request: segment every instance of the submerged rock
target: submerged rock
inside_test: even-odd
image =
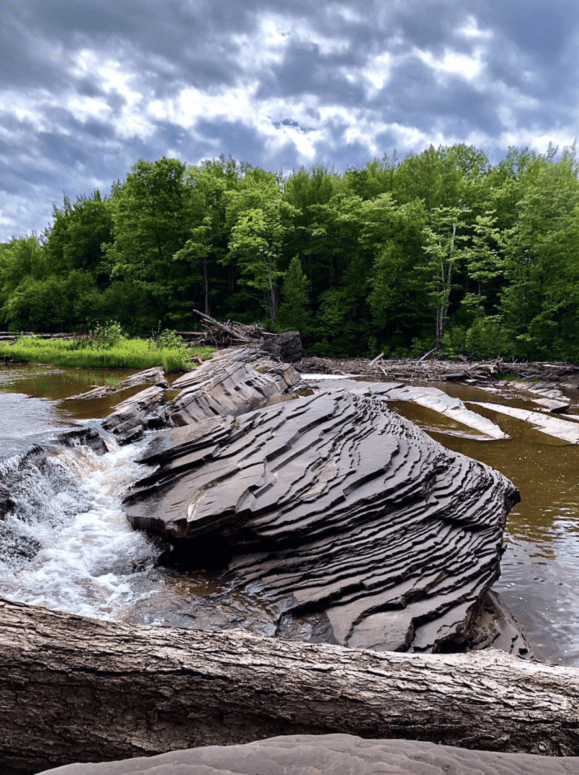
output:
[[[80,446],[85,446],[89,448],[98,455],[104,454],[109,450],[102,436],[98,433],[96,429],[89,427],[85,428],[80,428],[58,434],[54,439],[56,443],[65,447],[73,448]]]
[[[496,470],[442,447],[410,422],[389,411],[383,399],[330,390],[238,416],[221,416],[157,433],[142,461],[160,468],[136,485],[125,500],[127,515],[133,526],[163,535],[173,543],[175,559],[192,568],[222,567],[224,585],[218,592],[196,601],[191,610],[192,626],[207,628],[238,626],[266,628],[281,637],[338,643],[345,646],[389,650],[436,651],[468,646],[468,628],[474,608],[498,576],[506,514],[520,497],[514,485]],[[250,611],[257,606],[262,613],[256,618]]]
[[[571,420],[566,420],[546,414],[542,413],[495,403],[477,402],[472,402],[474,406],[479,406],[488,410],[509,416],[526,422],[532,425],[535,430],[554,437],[572,444],[579,444],[579,424]]]
[[[99,399],[126,389],[146,384],[156,385],[165,389],[169,387],[163,366],[158,366],[140,371],[121,381],[114,385],[95,386],[92,390],[79,394],[68,397],[63,400],[76,400],[81,399],[85,400]]]

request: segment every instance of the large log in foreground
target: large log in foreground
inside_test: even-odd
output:
[[[191,747],[242,743],[282,734],[350,733],[367,738],[407,738],[489,750],[576,755],[579,750],[579,670],[521,661],[494,651],[447,655],[381,653],[263,638],[240,631],[210,632],[107,623],[0,600],[0,771],[5,775],[31,773],[77,761],[108,761]]]

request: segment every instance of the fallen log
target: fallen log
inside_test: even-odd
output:
[[[228,337],[240,342],[245,343],[251,342],[251,338],[235,330],[230,325],[229,327],[217,321],[213,318],[200,312],[197,310],[192,310],[201,317],[202,323],[209,332],[212,327],[223,333]]]
[[[205,745],[239,744],[282,734],[350,733],[367,738],[403,738],[498,751],[576,755],[579,751],[579,670],[521,661],[496,651],[439,655],[384,653],[258,637],[242,631],[206,632],[97,621],[0,599],[0,770],[5,775],[29,774],[76,761],[107,761]]]

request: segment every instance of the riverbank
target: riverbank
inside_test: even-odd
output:
[[[306,357],[296,363],[296,367],[300,372],[340,375],[354,375],[389,380],[432,382],[463,382],[473,384],[480,381],[510,379],[530,381],[535,380],[548,381],[575,388],[579,387],[579,366],[571,363],[563,362],[508,362],[498,359],[487,361],[420,359],[384,359],[380,356],[372,360],[363,358],[345,359]]]

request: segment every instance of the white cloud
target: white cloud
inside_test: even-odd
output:
[[[462,26],[457,29],[456,33],[468,39],[489,40],[494,36],[494,32],[490,29],[482,30],[479,28],[477,20],[473,15],[469,15]]]
[[[288,48],[292,44],[316,46],[323,57],[341,53],[350,48],[350,41],[342,36],[331,37],[322,35],[304,18],[297,18],[264,12],[257,17],[255,29],[247,33],[234,35],[230,38],[238,50],[235,61],[246,73],[262,71],[264,67],[281,64]]]
[[[368,95],[371,98],[386,86],[391,79],[393,67],[393,58],[390,53],[387,52],[370,58],[365,67],[361,70],[361,74],[366,80],[369,86]]]
[[[476,80],[480,80],[485,66],[483,59],[483,48],[477,46],[471,55],[446,48],[442,57],[436,57],[431,51],[423,51],[417,48],[413,48],[413,53],[426,64],[434,70],[438,82],[444,84],[449,76],[461,78],[471,83]]]

